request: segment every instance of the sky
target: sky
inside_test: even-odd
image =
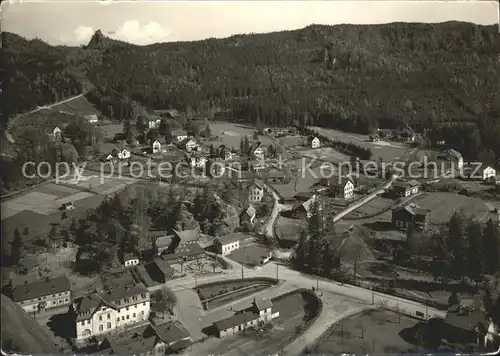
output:
[[[99,29],[106,35],[112,38],[140,45],[162,42],[199,40],[211,37],[227,37],[235,34],[254,33],[299,29],[312,24],[375,24],[395,22],[429,22],[462,21],[485,25],[498,24],[498,1],[452,1],[442,2],[421,0],[417,1],[363,1],[359,0],[343,1],[315,1],[311,0],[299,1],[162,1],[155,0],[141,1],[119,1],[65,0],[39,1],[24,0],[21,4],[8,4],[6,0],[2,2],[2,31],[9,31],[30,39],[39,38],[51,44],[79,45],[87,44],[93,33]]]

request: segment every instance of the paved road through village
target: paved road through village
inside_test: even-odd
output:
[[[344,284],[330,280],[318,279],[290,269],[285,266],[281,266],[274,263],[270,263],[261,268],[251,269],[243,267],[243,274],[244,278],[259,277],[278,278],[283,281],[284,289],[293,289],[319,287],[320,293],[324,293],[322,298],[324,303],[323,311],[315,322],[297,339],[284,349],[284,354],[292,356],[297,355],[303,348],[312,343],[334,323],[340,317],[338,312],[334,312],[333,307],[336,299],[347,297],[352,298],[353,303],[359,303],[358,307],[348,312],[349,313],[376,307],[382,307],[423,319],[435,317],[445,318],[445,312],[434,308],[429,307],[424,304],[350,285]],[[195,283],[199,284],[225,280],[232,280],[241,278],[242,273],[239,268],[234,268],[226,273],[196,278],[188,277],[170,281],[165,284],[175,292],[184,291],[195,287]],[[160,288],[164,285],[149,288],[152,291]]]

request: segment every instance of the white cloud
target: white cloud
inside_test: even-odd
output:
[[[87,26],[78,26],[70,36],[64,35],[59,38],[60,41],[70,44],[84,45],[88,43],[96,30],[100,29],[104,35],[114,39],[124,41],[135,44],[144,45],[159,42],[165,42],[171,34],[170,30],[164,28],[156,22],[152,22],[142,25],[136,20],[131,20],[125,22],[115,30],[112,30],[108,28],[94,28]]]
[[[92,36],[94,32],[93,28],[91,27],[83,26],[79,26],[74,32],[75,40],[76,42],[81,43],[85,43],[89,41]]]
[[[152,22],[142,25],[136,20],[131,20],[126,22],[117,29],[111,37],[120,40],[136,44],[149,44],[157,42],[162,42],[167,40],[171,33],[170,29],[166,29],[156,22]]]

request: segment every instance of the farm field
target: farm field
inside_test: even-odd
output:
[[[439,192],[433,193],[425,193],[417,197],[413,200],[416,204],[425,209],[430,209],[429,222],[432,224],[442,224],[448,222],[453,213],[462,209],[465,214],[474,216],[480,220],[484,221],[489,218],[489,210],[483,201],[476,198],[468,197],[464,195],[460,195],[455,193]]]
[[[300,146],[304,141],[307,138],[303,136],[286,136],[288,137],[283,137],[277,138],[277,139],[282,146],[289,148]]]
[[[315,159],[322,160],[334,163],[341,163],[350,161],[350,157],[330,147],[323,147],[319,148],[311,149],[313,148],[306,149],[302,149],[294,151],[295,154],[313,160]]]
[[[262,261],[269,256],[270,250],[267,246],[259,245],[252,245],[248,246],[242,246],[237,250],[228,255],[228,258],[237,262],[249,266],[257,266],[261,265]]]
[[[213,139],[204,142],[208,145],[212,144],[217,147],[223,144],[228,148],[240,149],[240,144],[241,140],[245,135],[249,136],[250,142],[254,141],[252,137],[256,130],[254,127],[239,124],[222,122],[211,122],[210,125],[212,135],[220,137],[220,140]],[[266,136],[259,136],[259,140],[264,146],[268,146],[274,144],[273,140]]]
[[[312,352],[322,354],[340,354],[344,353],[355,354],[403,354],[416,347],[410,341],[408,335],[411,335],[411,328],[418,324],[418,321],[404,316],[399,317],[396,313],[385,311],[371,311],[342,321],[333,326],[312,348]]]
[[[397,157],[402,157],[407,150],[409,148],[401,143],[380,141],[374,143],[369,141],[369,136],[367,135],[348,133],[336,130],[317,127],[308,127],[314,130],[320,134],[334,140],[337,140],[345,142],[351,142],[365,148],[370,148],[372,151],[374,160],[381,158],[385,161],[389,161],[393,160]]]
[[[221,339],[210,337],[202,343],[193,344],[190,351],[194,354],[211,354],[231,356],[238,356],[250,354],[256,354],[271,355],[275,354],[295,338],[296,332],[305,325],[306,308],[311,307],[309,303],[301,293],[297,292],[291,294],[277,297],[272,299],[273,305],[273,311],[279,311],[280,316],[271,323],[266,326],[260,331],[248,330],[237,335],[225,337]]]

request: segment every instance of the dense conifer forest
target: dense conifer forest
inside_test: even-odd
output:
[[[139,46],[113,40],[97,31],[86,47],[50,46],[37,39],[29,41],[10,33],[3,33],[4,73],[3,110],[7,117],[94,88],[89,98],[109,117],[120,120],[134,119],[137,106],[152,109],[174,108],[181,111],[197,113],[220,112],[230,120],[238,120],[250,123],[261,122],[267,125],[311,124],[354,132],[369,133],[376,128],[397,128],[408,124],[418,130],[428,130],[432,139],[447,138],[470,157],[491,149],[499,158],[500,116],[500,44],[497,27],[455,22],[437,24],[338,25],[334,26],[312,25],[300,30],[260,34],[238,35],[223,39],[210,39],[192,42],[159,43],[146,46]]]

